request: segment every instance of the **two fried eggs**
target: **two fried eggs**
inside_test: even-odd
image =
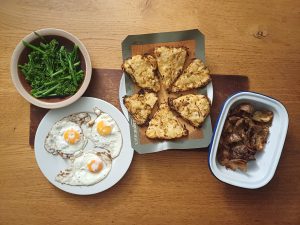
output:
[[[109,173],[112,167],[112,160],[118,156],[122,147],[122,136],[119,128],[115,120],[109,115],[96,108],[93,113],[77,113],[66,117],[55,123],[46,137],[44,145],[46,150],[53,155],[59,155],[71,161],[70,166],[61,172],[56,176],[56,180],[62,184],[87,186],[96,184],[105,178]]]

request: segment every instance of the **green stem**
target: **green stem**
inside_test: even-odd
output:
[[[34,34],[40,38],[44,41],[46,41],[45,38],[36,32],[34,30]]]
[[[24,69],[26,67],[23,65],[18,65],[19,68]]]
[[[49,46],[41,42],[40,45],[40,46],[45,49]]]
[[[40,94],[39,95],[39,91],[37,94],[36,92],[34,97],[39,98],[47,96],[49,94],[57,88],[60,84],[59,82],[58,84],[54,86],[46,91]]]
[[[29,43],[27,43],[27,42],[22,40],[22,42],[24,46],[32,49],[40,52],[43,54],[45,54],[45,52],[39,48]]]
[[[73,84],[77,86],[77,83],[73,68],[71,62],[70,58],[68,59],[69,69],[72,77],[73,83]]]
[[[61,69],[61,70],[56,71],[58,72],[53,73],[50,75],[51,77],[52,78],[57,75],[65,71],[65,69]]]
[[[81,70],[77,72],[76,75],[82,74],[85,73]]]
[[[60,78],[57,80],[52,81],[44,83],[43,86],[46,87],[50,85],[56,84],[61,81],[73,79],[72,78],[69,74],[69,76],[67,76]]]
[[[59,70],[54,73],[53,73],[50,75],[51,77],[52,78],[57,75],[65,71],[66,68],[62,68],[64,69]],[[80,62],[76,62],[74,65],[73,63],[74,67],[80,64]],[[82,71],[83,72],[81,69],[79,72]]]

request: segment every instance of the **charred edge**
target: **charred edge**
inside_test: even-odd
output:
[[[190,49],[187,47],[182,45],[178,46],[170,45],[168,46],[164,45],[160,45],[156,47],[155,46],[154,51],[158,48],[164,47],[169,49],[174,48],[178,48],[176,49],[181,48],[185,50],[187,51]]]
[[[199,126],[195,126],[194,124],[192,124],[192,122],[182,116],[176,109],[173,103],[173,100],[177,99],[175,98],[168,98],[168,103],[169,107],[172,111],[174,113],[185,121],[192,125],[194,127],[198,128],[197,127]],[[184,125],[183,124],[184,128],[188,133],[188,129],[187,131],[185,124]]]
[[[182,126],[184,127],[184,131],[183,136],[188,136],[189,132],[188,129],[187,129],[185,124]]]
[[[191,125],[195,128],[201,128],[203,125],[208,116],[211,112],[211,103],[208,97],[204,95],[203,95],[206,100],[208,101],[209,105],[210,105],[209,110],[204,117],[204,120],[198,125],[194,125],[191,121],[186,118],[183,117],[176,109],[173,103],[174,100],[178,98],[168,98],[168,102],[169,106],[173,111],[173,112],[185,121]],[[180,97],[184,96],[185,95],[181,95]]]
[[[153,57],[155,59],[151,53],[147,52],[143,54],[142,57],[143,58],[147,58],[149,56]]]
[[[142,123],[138,124],[137,122],[137,124],[142,127],[148,126],[148,125],[151,120],[152,119],[150,115],[149,115],[147,119]]]
[[[168,103],[169,108],[176,111],[176,110],[173,104],[173,101],[175,98],[168,97],[167,103]]]
[[[209,98],[205,95],[201,95],[203,96],[204,96],[204,97],[207,101],[208,102],[210,107],[209,108],[208,112],[204,115],[204,120],[197,126],[195,127],[200,128],[201,128],[209,115],[210,115],[211,111],[212,104]]]
[[[212,104],[209,98],[205,95],[201,95],[203,96],[204,96],[204,97],[208,102],[210,106],[209,111],[209,112],[208,115],[211,111]]]
[[[123,99],[123,104],[126,106],[126,102],[127,98],[131,97],[127,95],[126,95],[122,97]],[[128,107],[126,107],[126,108],[127,108]]]
[[[209,79],[205,82],[201,84],[202,85],[198,88],[201,88],[207,86],[212,80],[210,75],[209,74]]]
[[[160,137],[153,138],[149,137],[146,135],[145,135],[148,139],[156,141],[154,140],[158,141],[163,140],[177,140],[185,137],[188,136],[188,130],[186,129],[185,128],[186,134],[184,133],[181,137],[169,138],[162,138],[164,137],[158,138]],[[146,131],[145,132],[146,134]]]

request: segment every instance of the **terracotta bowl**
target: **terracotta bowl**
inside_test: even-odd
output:
[[[28,60],[28,55],[30,50],[22,44],[22,41],[19,42],[14,51],[11,60],[11,74],[12,80],[16,88],[23,97],[29,102],[34,105],[44,108],[52,109],[55,108],[60,108],[68,105],[74,102],[80,98],[88,87],[91,77],[92,69],[90,57],[85,46],[78,38],[71,34],[63,30],[51,28],[47,28],[45,29],[37,30],[36,32],[47,40],[57,39],[60,45],[64,45],[68,50],[72,50],[74,45],[78,45],[79,49],[78,53],[81,64],[81,68],[84,72],[84,79],[81,84],[78,90],[75,94],[71,96],[61,97],[57,97],[41,98],[37,99],[30,94],[31,87],[26,81],[24,76],[21,71],[18,67],[19,64],[25,64]],[[23,40],[32,44],[38,45],[41,40],[33,32],[22,39]]]

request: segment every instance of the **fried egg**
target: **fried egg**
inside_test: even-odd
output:
[[[84,135],[92,142],[95,148],[98,148],[107,150],[110,154],[112,158],[116,158],[119,154],[121,150],[122,144],[122,136],[119,128],[117,124],[113,118],[107,114],[106,113],[102,113],[98,115],[94,114],[89,116],[92,118],[90,123],[85,124],[82,126]]]
[[[83,150],[87,143],[87,139],[84,137],[83,132],[80,125],[85,121],[90,120],[89,113],[77,113],[79,114],[74,114],[64,118],[54,124],[47,136],[45,140],[45,144],[44,145],[46,150],[54,155],[58,154],[65,158],[72,156],[77,152]]]
[[[93,185],[99,182],[105,178],[109,173],[112,167],[112,160],[109,154],[91,151],[86,152],[82,152],[81,154],[77,154],[74,158],[71,158],[71,163],[70,167],[62,171],[56,176],[55,180],[61,183],[76,186],[86,186]]]

